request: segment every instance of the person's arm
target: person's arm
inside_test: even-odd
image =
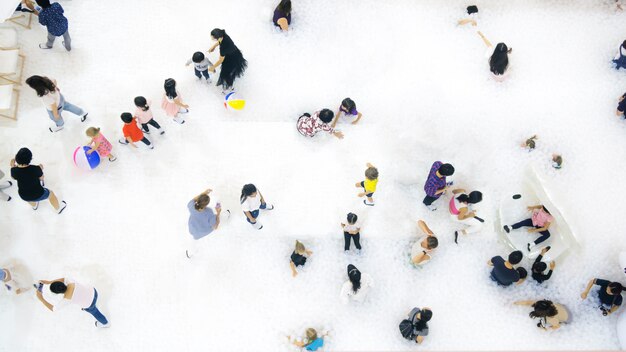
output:
[[[36,294],[37,297],[40,302],[44,304],[50,311],[54,311],[54,306],[48,302],[44,299],[42,293],[39,291],[37,291]]]
[[[618,310],[620,306],[618,305],[613,304],[611,308],[607,311],[607,315],[610,314],[611,314],[617,310]]]
[[[257,221],[254,219],[249,211],[244,211],[244,213],[249,220],[254,223]]]
[[[462,26],[463,25],[468,24],[466,23],[471,23],[473,27],[477,25],[477,23],[474,19],[468,18],[467,19],[463,19],[458,21],[457,24]]]
[[[530,211],[541,209],[543,208],[543,205],[535,205],[533,206],[529,206],[526,208]]]
[[[96,150],[97,150],[100,144],[99,142],[94,141],[94,139],[93,138],[89,144],[89,145],[91,148],[88,152],[87,150],[87,154],[91,154]]]
[[[459,210],[458,219],[461,220],[465,220],[465,219],[474,217],[476,215],[475,212],[471,211],[471,213],[468,208],[469,207],[464,207]]]
[[[11,168],[16,167],[16,163],[15,159],[11,159],[10,162],[10,166]]]
[[[186,62],[185,66],[189,66],[193,61],[194,60],[190,59]]]
[[[335,115],[335,116],[330,127],[335,128],[338,121],[342,112],[341,108],[341,106]]]
[[[55,102],[50,106],[52,110],[51,110],[55,120],[59,120],[60,117],[58,111],[58,106],[56,102]]]
[[[418,265],[424,261],[426,260],[427,256],[426,252],[422,251],[413,258],[412,259],[412,263],[416,265]]]
[[[178,97],[177,96],[174,100],[174,102],[177,106],[182,107],[186,109],[189,107],[189,106],[182,102],[180,98]]]
[[[215,42],[208,51],[210,53],[212,53],[215,49],[216,47],[220,45],[220,43],[218,40],[216,43]]]
[[[424,338],[423,336],[417,336],[415,340],[418,344],[421,344],[423,342]]]
[[[521,300],[523,301],[518,301],[514,302],[514,305],[530,306],[534,304],[536,302],[532,300]]]
[[[294,263],[292,262],[294,261],[290,261],[290,265],[292,272],[292,277],[296,277],[298,273],[296,269],[296,267]]]
[[[125,137],[128,143],[135,148],[138,148],[133,141],[130,136],[126,137]]]
[[[488,266],[493,266],[493,264],[492,260],[489,260],[487,263]]]
[[[551,224],[550,222],[546,222],[544,226],[540,228],[529,228],[528,231],[530,233],[540,232],[548,230]]]
[[[281,30],[286,31],[288,30],[288,23],[287,19],[283,17],[283,18],[278,19],[277,22],[281,29]]]
[[[352,122],[352,124],[357,124],[360,120],[362,116],[362,115],[359,111],[357,114],[357,119],[356,117],[355,121]]]
[[[447,186],[446,186],[442,188],[437,190],[435,193],[435,195],[438,195],[443,193],[446,192],[449,187]]]
[[[478,34],[481,38],[487,47],[491,47],[492,45],[490,41],[486,38],[482,32],[478,31],[477,32]]]
[[[305,252],[307,256],[311,256],[313,253],[313,252],[309,250],[305,250]]]
[[[423,220],[419,220],[418,222],[418,226],[422,231],[422,232],[428,236],[433,236],[434,234],[432,231]]]
[[[212,229],[216,230],[219,227],[220,223],[221,206],[217,206],[219,207],[216,207],[216,222]]]
[[[596,279],[591,279],[593,280],[590,280],[586,288],[581,295],[582,300],[583,299],[586,299],[588,295],[589,292],[595,283],[596,281]]]
[[[38,178],[43,182],[45,178],[43,171],[44,167],[43,164],[39,164],[41,165],[38,165],[40,169],[41,173],[41,176]]]
[[[213,190],[209,188],[207,189],[206,190],[192,199],[195,201],[197,201],[198,200],[200,196],[205,195],[207,195],[211,193],[212,191]]]
[[[223,62],[225,58],[224,56],[220,56],[220,57],[217,62],[208,68],[209,71],[213,73],[215,72],[216,68],[220,66]]]
[[[467,191],[465,189],[457,188],[458,189],[454,189],[452,192],[453,194],[464,193]]]

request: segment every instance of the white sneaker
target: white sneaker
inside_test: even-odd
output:
[[[431,205],[426,206],[428,210],[433,211],[437,210],[437,207],[431,204]]]
[[[206,83],[210,85],[211,84],[213,83],[211,78],[207,78],[205,81]]]
[[[174,118],[173,117],[174,122],[181,124],[184,124],[185,122],[186,121],[182,118],[178,116]]]
[[[184,108],[180,108],[179,113],[185,114],[189,112],[189,109]]]
[[[121,144],[124,145],[128,145],[129,143],[125,138],[121,138],[117,141]]]
[[[251,224],[255,229],[260,230],[264,227],[263,226],[258,220],[253,224]]]
[[[101,328],[108,328],[110,327],[110,323],[104,324],[98,323],[100,322],[96,321],[95,324],[96,327]]]
[[[56,132],[61,130],[65,127],[63,126],[57,126],[53,127],[50,127],[49,130],[51,132]]]

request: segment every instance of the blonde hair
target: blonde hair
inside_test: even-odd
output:
[[[89,127],[86,131],[86,135],[89,137],[94,137],[100,132],[100,128],[93,127]]]
[[[317,332],[316,330],[312,328],[308,328],[306,331],[306,336],[309,341],[310,343],[318,338]]]
[[[295,252],[299,254],[304,254],[306,250],[305,247],[300,241],[296,240],[295,247]]]
[[[365,172],[365,174],[366,178],[370,180],[374,180],[378,178],[378,172],[377,168],[373,167],[368,167]]]

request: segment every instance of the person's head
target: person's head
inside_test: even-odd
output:
[[[620,295],[624,288],[623,287],[621,283],[617,282],[611,282],[607,287],[607,288],[606,292],[610,295]]]
[[[535,273],[543,273],[547,268],[547,264],[543,262],[535,262],[532,267],[532,272]]]
[[[557,154],[553,154],[552,159],[553,163],[553,167],[558,169],[559,167],[560,169],[563,162],[563,160],[562,156]]]
[[[358,216],[356,214],[352,213],[348,213],[347,216],[347,222],[352,225],[356,223],[358,219]]]
[[[540,300],[532,304],[533,311],[530,312],[529,315],[532,318],[542,318],[553,317],[557,315],[558,313],[557,309],[553,302],[548,300]]]
[[[125,112],[120,115],[121,119],[124,123],[128,124],[132,122],[133,118],[132,114],[127,112]]]
[[[625,48],[626,48],[626,40],[624,40],[622,44],[622,47]]]
[[[305,254],[306,250],[305,246],[300,242],[301,241],[296,240],[295,247],[295,251],[296,253],[301,255]]]
[[[211,36],[213,40],[219,40],[223,38],[226,34],[225,30],[224,29],[214,28],[210,33]]]
[[[63,282],[59,281],[55,281],[50,284],[50,291],[56,294],[62,294],[66,292],[67,288],[67,287]]]
[[[520,279],[521,280],[525,280],[527,278],[528,274],[526,269],[522,267],[520,267],[515,270],[518,272]]]
[[[369,180],[375,180],[378,178],[379,174],[377,168],[373,167],[368,167],[365,172],[365,177]]]
[[[467,7],[467,12],[470,16],[471,15],[475,13],[478,13],[478,9],[476,5],[471,5]]]
[[[427,322],[431,320],[433,313],[429,308],[423,308],[420,313],[419,315],[419,319],[422,321]]]
[[[458,198],[456,199],[463,203],[471,204],[475,204],[481,202],[482,200],[482,193],[479,191],[473,191],[468,194],[462,194],[456,197]]]
[[[22,165],[29,165],[32,160],[32,152],[27,148],[21,148],[17,153],[15,156],[15,160],[17,164]]]
[[[25,80],[26,84],[36,91],[36,93],[40,98],[51,92],[55,92],[56,88],[55,84],[49,78],[42,76],[34,75]]]
[[[442,164],[438,170],[438,173],[442,176],[451,176],[454,174],[455,170],[453,166],[451,164],[445,163],[446,164]]]
[[[192,61],[195,63],[200,63],[205,59],[205,55],[201,52],[197,51],[199,52],[195,52],[192,57]]]
[[[145,111],[149,110],[149,106],[145,97],[141,96],[137,96],[136,98],[135,96],[134,102],[135,106],[142,109],[144,111]]]
[[[490,70],[493,74],[498,75],[503,75],[507,68],[509,63],[508,59],[508,55],[511,51],[505,43],[498,43],[495,48],[493,53],[490,58],[489,62],[490,66]]]
[[[45,9],[51,6],[50,0],[36,0],[37,5]]]
[[[176,88],[176,82],[173,78],[169,78],[165,80],[164,85],[165,92],[167,97],[171,99],[175,98],[177,97]]]
[[[513,265],[519,264],[522,260],[523,258],[523,254],[521,251],[517,250],[512,252],[511,252],[508,257],[508,262]]]
[[[361,273],[354,265],[350,264],[347,268],[348,275],[349,279],[352,284],[352,288],[355,293],[360,289],[361,285]]]
[[[525,147],[531,150],[536,148],[536,142],[537,136],[535,135],[531,136],[533,137],[528,138],[525,142]]]
[[[356,108],[356,104],[355,103],[352,99],[348,98],[346,98],[342,101],[341,105],[345,110],[349,112]]]
[[[429,308],[422,308],[422,309],[416,312],[415,315],[409,317],[411,321],[413,324],[414,328],[420,331],[427,327],[427,323],[431,320],[433,313]],[[413,309],[412,313],[418,309],[416,308],[414,309]]]
[[[428,236],[426,239],[426,242],[428,249],[434,249],[438,247],[438,240],[436,237],[432,236]]]
[[[307,338],[309,341],[313,341],[317,339],[318,338],[317,331],[313,328],[308,328],[305,333]]]
[[[204,193],[197,197],[197,198],[195,202],[194,207],[197,211],[202,211],[207,207],[210,202],[210,198],[208,194]]]
[[[86,135],[89,137],[93,137],[97,136],[100,131],[100,128],[93,127],[89,127],[86,131]]]
[[[251,196],[252,197],[256,196],[257,190],[254,184],[247,184],[243,186],[240,198],[240,201],[243,203],[246,199],[246,198]]]
[[[292,7],[291,0],[281,0],[277,7],[277,9],[281,12],[286,15],[290,14]]]
[[[325,123],[329,123],[333,120],[334,116],[334,112],[328,109],[322,109],[319,114],[319,118]]]

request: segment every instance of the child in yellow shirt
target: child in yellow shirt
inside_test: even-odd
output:
[[[363,188],[364,192],[359,193],[358,196],[361,197],[366,196],[366,200],[363,201],[365,205],[374,206],[374,202],[372,197],[376,189],[379,174],[377,168],[372,165],[371,163],[367,163],[367,168],[365,172],[365,180],[355,184],[356,188]]]

